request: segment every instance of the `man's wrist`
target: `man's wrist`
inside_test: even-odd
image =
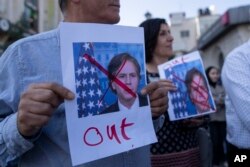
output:
[[[31,142],[33,142],[37,140],[40,136],[42,132],[41,128],[38,132],[33,135],[29,136],[25,136],[23,135],[19,132],[22,137],[27,140]]]

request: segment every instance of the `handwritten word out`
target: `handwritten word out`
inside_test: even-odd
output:
[[[131,139],[127,134],[126,132],[127,128],[128,128],[134,125],[134,123],[130,123],[126,122],[126,118],[125,118],[121,120],[120,126],[117,127],[115,124],[106,126],[106,131],[101,133],[101,129],[100,131],[97,127],[90,127],[84,132],[83,137],[83,142],[88,146],[95,146],[99,145],[103,143],[105,138],[104,135],[106,135],[106,138],[109,140],[113,140],[120,144],[122,143],[122,139],[126,141]],[[120,136],[120,138],[118,134],[122,134]]]

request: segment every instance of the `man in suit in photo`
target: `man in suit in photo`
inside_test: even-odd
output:
[[[138,109],[138,107],[140,107],[148,105],[148,100],[146,96],[143,96],[138,93],[137,92],[138,87],[140,80],[140,68],[139,64],[136,59],[129,54],[127,53],[121,53],[119,54],[114,56],[111,60],[108,66],[109,78],[110,84],[109,84],[113,92],[117,95],[117,99],[115,103],[112,104],[101,113],[102,114],[110,113],[111,112],[124,111]],[[119,84],[120,80],[123,84]],[[113,81],[118,79],[118,82]],[[123,86],[125,85],[126,87]]]

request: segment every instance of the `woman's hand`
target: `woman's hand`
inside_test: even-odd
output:
[[[150,83],[142,89],[141,94],[145,95],[148,94],[149,96],[151,108],[152,116],[154,117],[158,117],[166,112],[168,108],[168,95],[167,97],[168,91],[174,91],[176,90],[176,86],[169,80],[158,80],[160,81]]]

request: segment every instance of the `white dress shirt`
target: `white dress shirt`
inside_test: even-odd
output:
[[[250,39],[248,42],[233,50],[226,58],[225,64],[224,64],[222,72],[222,79],[227,95],[225,102],[226,104],[226,111],[227,133],[227,140],[232,144],[239,148],[246,149],[250,149]]]
[[[120,112],[121,111],[133,111],[138,110],[139,106],[139,100],[137,95],[136,98],[133,104],[130,108],[128,108],[122,104],[119,100],[118,98],[118,104]]]

